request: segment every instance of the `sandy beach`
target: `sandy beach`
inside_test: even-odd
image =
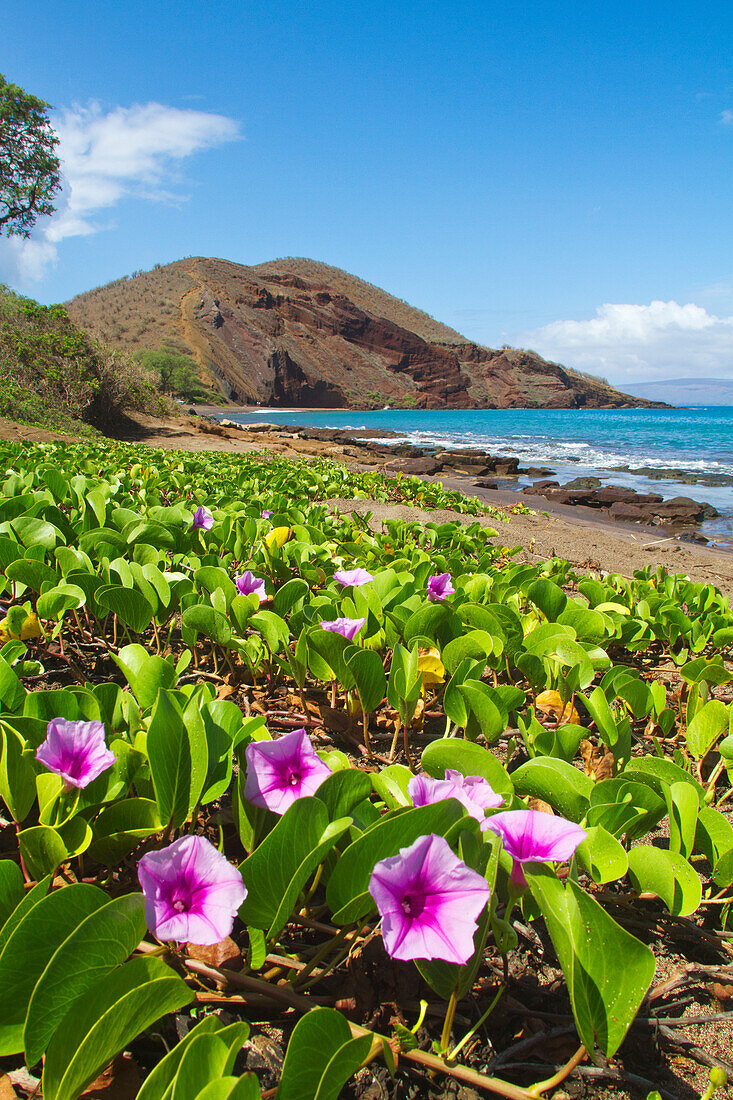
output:
[[[522,547],[517,559],[535,562],[557,555],[580,568],[620,573],[629,577],[636,570],[661,565],[669,572],[686,574],[696,581],[711,583],[729,597],[733,596],[733,553],[684,542],[654,528],[599,519],[598,512],[578,506],[570,507],[512,491],[479,488],[470,475],[458,477],[439,476],[425,480],[440,481],[444,486],[479,498],[485,505],[508,509],[523,502],[533,511],[530,515],[507,512],[507,523],[487,516],[480,519],[481,524],[494,527],[500,532],[494,541],[509,547]],[[203,417],[175,416],[162,419],[137,415],[128,424],[123,438],[156,448],[243,453],[261,450],[295,460],[317,456],[334,458],[354,468],[390,471],[383,461],[365,465],[363,451],[326,441],[298,439],[291,433],[271,429],[265,432],[226,427]],[[375,523],[390,517],[427,521],[472,523],[476,519],[451,512],[432,511],[360,500],[330,501],[330,507],[343,511],[371,512]],[[0,438],[29,442],[72,437],[0,419]]]

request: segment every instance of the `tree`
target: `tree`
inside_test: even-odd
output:
[[[52,200],[60,187],[59,160],[55,153],[59,139],[51,127],[47,114],[48,104],[24,91],[20,86],[9,84],[0,73],[0,231],[9,236],[15,235],[28,238],[38,216],[54,213]]]

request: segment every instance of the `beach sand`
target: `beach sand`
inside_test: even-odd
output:
[[[715,585],[728,597],[733,597],[733,553],[679,541],[656,528],[601,520],[592,509],[559,505],[534,496],[523,497],[518,492],[477,488],[473,476],[451,477],[440,475],[430,480],[472,496],[493,507],[508,508],[523,501],[534,513],[530,515],[508,514],[508,523],[484,516],[478,520],[485,526],[493,526],[500,532],[493,542],[510,547],[522,547],[516,559],[536,562],[557,555],[581,569],[619,573],[628,577],[641,568],[663,566],[669,573],[684,573],[694,580]],[[204,452],[244,453],[262,451],[294,459],[320,456],[338,459],[352,468],[386,470],[383,462],[366,467],[364,451],[320,440],[300,440],[287,432],[246,430],[225,427],[208,419],[186,416],[159,418],[137,415],[127,423],[123,438],[157,448]],[[342,511],[371,511],[375,523],[387,518],[442,522],[456,520],[462,523],[476,522],[475,518],[457,513],[351,499],[328,502],[330,507]],[[25,426],[0,418],[0,438],[32,442],[54,439],[71,439],[68,435]]]

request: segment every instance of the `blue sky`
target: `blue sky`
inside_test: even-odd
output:
[[[66,182],[57,215],[38,227],[30,244],[0,242],[0,278],[45,302],[58,301],[137,269],[199,253],[251,264],[283,255],[305,255],[343,267],[406,299],[482,343],[530,346],[560,361],[622,381],[691,375],[733,377],[733,215],[731,166],[733,162],[733,11],[726,3],[628,2],[416,3],[224,3],[4,0],[4,25],[25,28],[4,40],[0,67],[6,77],[54,104]]]

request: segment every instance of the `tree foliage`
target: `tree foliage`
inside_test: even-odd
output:
[[[155,413],[168,411],[168,405],[158,394],[155,376],[122,352],[108,350],[74,325],[62,305],[45,306],[19,295],[0,285],[0,414],[22,421],[66,429],[83,420],[108,428],[123,409],[135,409]]]
[[[58,139],[50,124],[47,113],[48,104],[16,85],[9,83],[0,73],[0,230],[9,236],[15,235],[28,238],[38,216],[52,214],[55,208],[52,201],[60,187],[59,160],[56,154]]]

